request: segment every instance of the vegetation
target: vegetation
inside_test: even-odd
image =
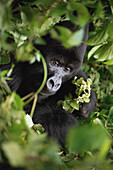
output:
[[[80,169],[90,169],[94,170],[98,169],[107,170],[111,170],[113,166],[113,81],[113,34],[113,0],[106,1],[88,0],[85,1],[81,0],[33,0],[0,0],[0,64],[8,64],[12,53],[15,57],[15,61],[23,61],[27,60],[32,63],[36,60],[41,61],[42,59],[45,73],[44,80],[39,90],[38,88],[36,94],[29,94],[22,99],[15,93],[11,91],[6,82],[14,67],[13,63],[10,70],[0,72],[0,169],[25,169],[29,170],[36,169]],[[34,104],[31,113],[31,118],[35,104],[35,100],[37,95],[43,87],[47,74],[45,62],[43,57],[38,50],[33,46],[33,42],[39,44],[43,44],[47,43],[43,40],[42,36],[48,34],[49,32],[52,37],[58,39],[67,48],[80,44],[83,36],[83,30],[81,27],[90,22],[89,38],[87,42],[85,42],[88,46],[85,56],[83,69],[92,81],[93,88],[97,96],[97,107],[90,117],[85,119],[79,119],[79,126],[70,130],[67,138],[66,149],[65,153],[54,141],[47,138],[46,134],[42,133],[44,128],[40,125],[34,125],[31,129],[26,122],[26,114],[23,109],[25,104],[25,99],[32,100],[34,99]],[[55,24],[64,20],[69,20],[75,24],[79,25],[81,29],[77,32],[73,32],[65,28],[59,26],[54,29]],[[56,29],[59,29],[60,35],[57,33]],[[74,15],[74,11],[76,11],[76,15]]]

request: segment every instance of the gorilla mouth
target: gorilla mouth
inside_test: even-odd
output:
[[[55,94],[55,92],[51,92],[51,94],[49,91],[47,92],[48,91],[44,92],[43,90],[39,93],[43,96],[50,96],[54,94]]]
[[[55,94],[55,92],[54,91],[50,91],[47,87],[46,85],[40,93],[40,96],[47,96],[47,97]]]

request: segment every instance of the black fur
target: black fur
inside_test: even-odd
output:
[[[61,43],[53,39],[48,35],[43,38],[47,41],[47,45],[43,46],[36,46],[41,52],[45,58],[47,63],[48,71],[48,77],[47,82],[44,88],[39,95],[37,105],[34,113],[33,118],[34,123],[41,123],[48,135],[53,138],[59,143],[64,146],[66,136],[68,131],[70,127],[77,125],[77,121],[75,117],[88,117],[94,109],[96,103],[96,99],[95,95],[93,91],[91,93],[90,102],[88,103],[80,104],[80,110],[76,111],[72,114],[62,109],[62,107],[58,106],[57,103],[60,100],[64,100],[64,96],[70,93],[74,96],[75,92],[75,86],[71,82],[75,74],[78,78],[83,77],[87,81],[87,77],[81,69],[83,63],[83,59],[86,48],[86,45],[82,43],[79,47],[74,47],[70,49],[65,49],[61,44]],[[20,62],[16,64],[11,76],[13,79],[7,82],[12,90],[15,91],[22,97],[30,93],[31,92],[35,92],[40,86],[43,79],[43,69],[42,64],[37,62],[30,64],[27,62]],[[84,36],[83,40],[86,41],[88,36],[88,25],[86,25],[84,31]],[[63,22],[63,26],[65,26],[72,29],[74,26],[68,22]],[[29,107],[26,107],[26,111],[30,113]],[[66,68],[69,67],[70,69]]]

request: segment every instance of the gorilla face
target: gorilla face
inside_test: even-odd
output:
[[[74,62],[72,63],[68,62],[70,61],[66,59],[66,57],[58,55],[54,56],[48,56],[46,59],[48,70],[48,76],[45,87],[44,88],[41,92],[40,95],[42,95],[42,97],[46,96],[46,97],[54,94],[59,90],[63,82],[65,82],[71,75],[72,73],[73,75],[74,69]]]
[[[37,47],[41,52],[45,58],[47,66],[48,71],[48,75],[45,87],[44,88],[41,92],[40,95],[43,95],[43,97],[49,96],[55,94],[60,88],[62,84],[63,83],[68,80],[72,78],[77,72],[80,68],[81,64],[81,60],[79,56],[77,56],[77,51],[76,53],[74,49],[68,50],[70,49],[65,49],[60,43],[55,40],[49,38],[47,39],[46,37],[46,41],[48,42],[46,46],[37,46]]]
[[[71,71],[71,68],[66,65],[65,64],[65,63],[60,60],[59,61],[56,57],[55,59],[51,59],[49,62],[48,71],[49,69],[48,73],[49,77],[46,84],[47,85],[47,89],[51,92],[56,92],[60,88],[62,83],[65,78],[65,77],[69,75]]]

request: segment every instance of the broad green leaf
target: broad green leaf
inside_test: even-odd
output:
[[[109,140],[108,136],[105,131],[106,130],[103,130],[101,126],[97,125],[92,125],[94,126],[79,126],[75,128],[73,128],[70,132],[68,137],[68,141],[70,148],[71,152],[74,153],[79,153],[83,152],[87,150],[91,150],[98,149],[104,145],[107,140]]]
[[[70,102],[70,106],[75,109],[78,110],[79,110],[79,103],[77,103],[77,100],[73,100]]]
[[[81,78],[77,80],[77,84],[81,84],[83,80],[83,77],[81,77]]]
[[[110,23],[109,24],[107,30],[110,37],[111,38],[113,39],[113,21]]]
[[[68,10],[67,11],[68,15],[72,22],[77,24],[78,25],[83,26],[88,22],[90,15],[87,9],[82,3],[72,2],[68,4],[67,7]],[[77,13],[77,17],[72,14],[75,10]]]
[[[94,16],[94,18],[99,18],[101,15],[103,11],[103,7],[101,1],[99,1],[97,5],[96,10]]]
[[[111,4],[111,10],[113,15],[113,0],[109,0],[110,6]]]
[[[84,33],[84,29],[81,28],[80,30],[74,32],[74,33],[69,30],[68,28],[60,26],[56,26],[56,27],[60,33],[60,35],[54,30],[52,28],[51,33],[51,34],[53,38],[57,39],[62,42],[63,45],[67,48],[69,48],[73,46],[77,46],[80,45],[81,42],[83,38]]]
[[[103,115],[107,113],[107,110],[105,109],[103,109],[100,111],[100,115]]]
[[[70,105],[68,104],[66,100],[63,102],[63,110],[64,108],[67,112],[70,108]]]
[[[32,2],[32,3],[36,5],[39,4],[40,6],[40,4],[45,7],[49,7],[50,6],[55,2],[57,3],[58,0],[53,1],[55,0],[47,0],[49,1],[45,0],[41,1],[43,0],[37,0]]]
[[[60,33],[60,38],[59,36],[60,39],[65,41],[70,38],[70,37],[72,34],[72,33],[68,28],[60,26],[56,26],[56,27]]]
[[[113,105],[110,109],[109,114],[109,119],[112,119],[113,121]]]
[[[66,4],[62,4],[58,5],[51,10],[49,14],[51,16],[57,17],[60,16],[60,17],[65,14],[67,10],[66,9]],[[49,11],[48,10],[48,12],[49,12]]]
[[[72,45],[73,46],[79,46],[83,38],[84,34],[84,29],[81,29],[73,33],[67,42],[71,48]]]
[[[0,58],[0,64],[6,64],[10,63],[10,57],[6,54],[1,54],[3,55],[0,54],[1,55]]]
[[[110,72],[113,76],[113,66],[108,66],[109,73]]]
[[[94,57],[95,59],[96,57],[97,61],[102,61],[109,60],[113,59],[113,45],[110,41],[110,43],[106,44],[101,47],[95,52]]]
[[[93,120],[93,124],[100,125],[103,129],[104,127],[100,119],[98,118],[97,118]]]
[[[88,41],[84,42],[88,45],[92,45],[90,46],[99,45],[106,41],[108,37],[108,33],[107,33],[106,29],[102,29],[104,30],[101,30],[97,33],[88,39]]]
[[[37,37],[34,41],[35,44],[46,45],[46,43],[44,39],[40,38]]]
[[[113,65],[113,57],[112,59],[106,62],[103,63],[109,65]],[[112,66],[112,67],[113,67],[113,66]]]
[[[24,151],[17,142],[6,142],[8,143],[3,143],[2,146],[2,148],[5,154],[11,165],[15,167],[22,166],[24,163]]]
[[[101,159],[102,160],[103,158],[103,161],[108,153],[109,147],[110,149],[111,141],[110,140],[106,140],[106,141],[102,146],[100,149],[99,155],[99,159]],[[108,169],[108,168],[107,167],[107,169]],[[110,169],[111,169],[111,168],[110,167]]]
[[[40,29],[40,35],[42,33],[43,35],[43,32],[48,30],[55,24],[57,23],[54,23],[55,18],[51,17],[52,18],[47,18],[43,23]],[[59,22],[60,18],[59,18],[55,20],[57,21],[55,22]]]
[[[90,57],[103,45],[99,45],[94,47],[88,52],[88,59],[92,58]]]
[[[15,93],[14,96],[14,102],[12,104],[14,108],[18,110],[22,110],[23,108],[24,103],[23,102],[18,94]]]

